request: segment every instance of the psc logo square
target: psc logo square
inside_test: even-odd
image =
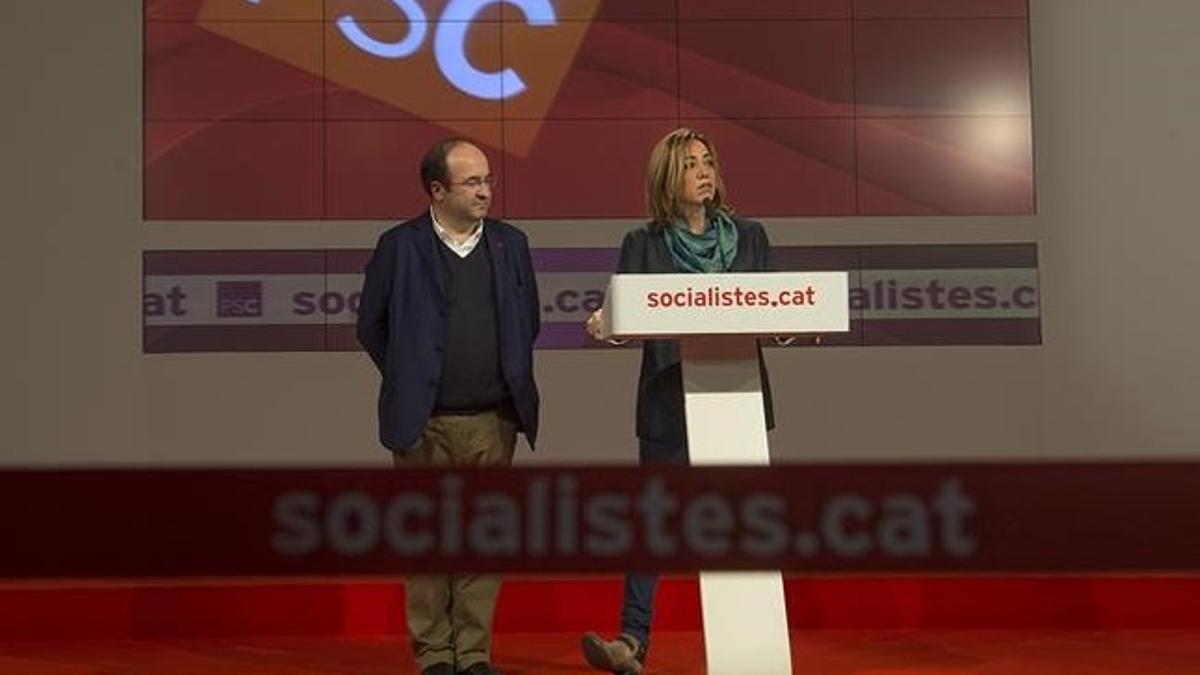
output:
[[[216,314],[218,318],[234,318],[261,317],[263,313],[263,283],[259,281],[216,281]]]

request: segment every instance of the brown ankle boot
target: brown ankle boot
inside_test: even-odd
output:
[[[636,638],[627,634],[621,634],[611,641],[606,641],[597,634],[590,631],[584,635],[581,641],[581,645],[586,662],[595,669],[625,675],[641,675],[643,668],[639,652],[640,645]]]

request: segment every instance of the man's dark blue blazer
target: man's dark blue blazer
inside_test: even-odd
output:
[[[384,231],[366,268],[356,334],[382,375],[378,405],[380,441],[394,452],[404,452],[418,441],[433,409],[441,377],[444,348],[448,267],[438,247],[445,246],[435,233],[429,212]],[[484,219],[484,237],[491,259],[496,299],[498,339],[501,369],[523,432],[532,448],[538,428],[539,396],[533,376],[532,347],[540,329],[540,304],[527,238],[518,228],[498,220]]]

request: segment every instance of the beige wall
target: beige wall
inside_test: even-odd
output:
[[[1039,214],[1024,218],[795,220],[769,223],[778,244],[1036,241],[1040,244],[1044,345],[1040,347],[813,349],[769,353],[782,426],[772,436],[773,451],[782,459],[871,459],[1179,456],[1200,453],[1200,368],[1194,364],[1200,334],[1191,290],[1200,239],[1194,225],[1195,168],[1200,164],[1200,44],[1194,38],[1200,6],[1191,0],[1032,0]],[[20,2],[6,9],[0,44],[4,95],[0,266],[5,298],[0,395],[0,462],[6,465],[384,463],[374,439],[374,373],[359,354],[143,355],[140,351],[140,252],[146,248],[370,246],[383,224],[143,224],[140,219],[140,2]],[[536,366],[544,397],[545,439],[534,461],[632,461],[632,392],[638,357],[632,352],[540,352]],[[578,225],[524,222],[536,245],[613,245],[629,223]]]

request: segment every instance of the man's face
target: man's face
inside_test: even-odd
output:
[[[465,222],[478,221],[488,214],[491,198],[491,184],[492,178],[487,158],[482,151],[473,145],[462,143],[454,148],[447,154],[448,184],[435,183],[432,192],[433,200],[443,215]]]
[[[687,205],[699,205],[715,197],[716,189],[716,173],[715,160],[707,147],[702,141],[694,139],[685,147],[683,164],[684,166],[681,202]]]

